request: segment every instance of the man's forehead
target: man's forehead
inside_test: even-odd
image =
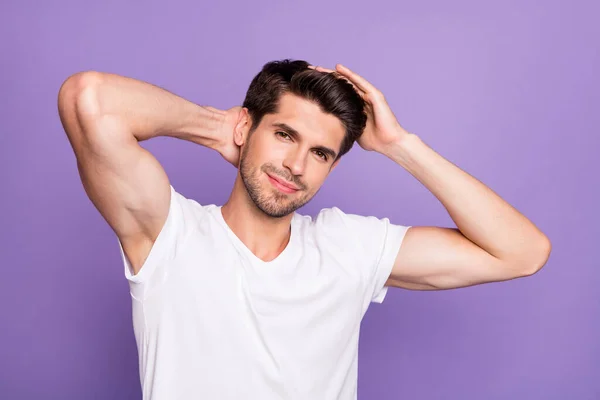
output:
[[[286,94],[281,97],[277,111],[273,114],[266,115],[265,121],[270,127],[274,127],[284,124],[296,130],[299,134],[304,135],[310,134],[330,138],[336,140],[341,140],[345,134],[345,129],[341,121],[334,115],[323,112],[317,103],[290,94]]]

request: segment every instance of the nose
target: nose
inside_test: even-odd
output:
[[[290,151],[285,158],[283,162],[283,166],[288,169],[289,169],[292,174],[296,176],[300,176],[304,174],[305,169],[306,165],[306,155],[304,151],[298,149],[294,151]]]

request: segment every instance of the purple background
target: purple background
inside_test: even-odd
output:
[[[200,104],[225,108],[241,103],[250,80],[267,60],[296,57],[328,68],[341,61],[382,89],[401,123],[444,156],[484,182],[535,222],[553,241],[553,252],[544,270],[530,278],[442,292],[390,291],[384,305],[373,305],[364,319],[359,358],[359,399],[600,399],[600,267],[597,252],[600,236],[598,163],[599,83],[598,7],[595,2],[523,1],[485,2],[477,1],[259,2],[60,1],[3,1],[0,6],[1,73],[0,78],[1,267],[0,292],[0,398],[5,399],[132,399],[141,398],[128,290],[115,237],[82,191],[73,154],[57,117],[56,98],[60,83],[73,72],[90,69],[119,73],[155,83]],[[313,214],[321,208],[336,205],[348,212],[385,217],[399,224],[454,226],[444,208],[415,178],[386,158],[355,147],[303,212]],[[183,141],[161,138],[143,144],[161,161],[178,191],[203,203],[223,203],[228,195],[236,172],[217,153]]]

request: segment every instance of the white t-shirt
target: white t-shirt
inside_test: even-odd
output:
[[[295,213],[291,223],[291,238],[285,250],[273,261],[265,262],[256,257],[230,229],[223,218],[220,206],[200,204],[183,196],[171,187],[171,201],[167,220],[139,273],[132,276],[131,267],[119,242],[133,303],[133,323],[139,358],[140,377],[144,400],[304,399],[308,400],[357,399],[357,363],[360,322],[370,303],[383,301],[387,291],[385,284],[408,226],[393,225],[386,219],[345,214],[337,208],[323,209],[315,219]]]

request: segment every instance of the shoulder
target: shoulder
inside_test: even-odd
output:
[[[178,191],[171,185],[171,201],[170,205],[169,216],[177,226],[179,226],[180,230],[185,232],[196,228],[201,224],[207,221],[207,217],[218,207],[214,204],[201,204],[196,200]]]
[[[310,233],[322,240],[327,238],[337,242],[341,241],[359,248],[368,247],[378,247],[390,240],[393,241],[401,242],[406,232],[411,227],[400,224],[392,223],[388,217],[380,217],[373,215],[362,215],[346,212],[337,207],[323,208],[314,218],[307,216],[302,216],[305,233]]]
[[[353,237],[372,234],[374,230],[379,230],[384,229],[389,223],[389,218],[381,218],[371,215],[362,215],[346,212],[337,207],[321,209],[315,216],[301,215],[298,218],[302,220],[302,225],[314,232],[330,233],[341,236],[349,235]]]
[[[337,207],[332,207],[323,209],[318,213],[315,219],[315,224],[319,226],[337,226],[349,228],[364,228],[375,225],[378,225],[382,223],[389,222],[389,218],[380,218],[373,215],[361,215],[353,213],[348,213]]]

